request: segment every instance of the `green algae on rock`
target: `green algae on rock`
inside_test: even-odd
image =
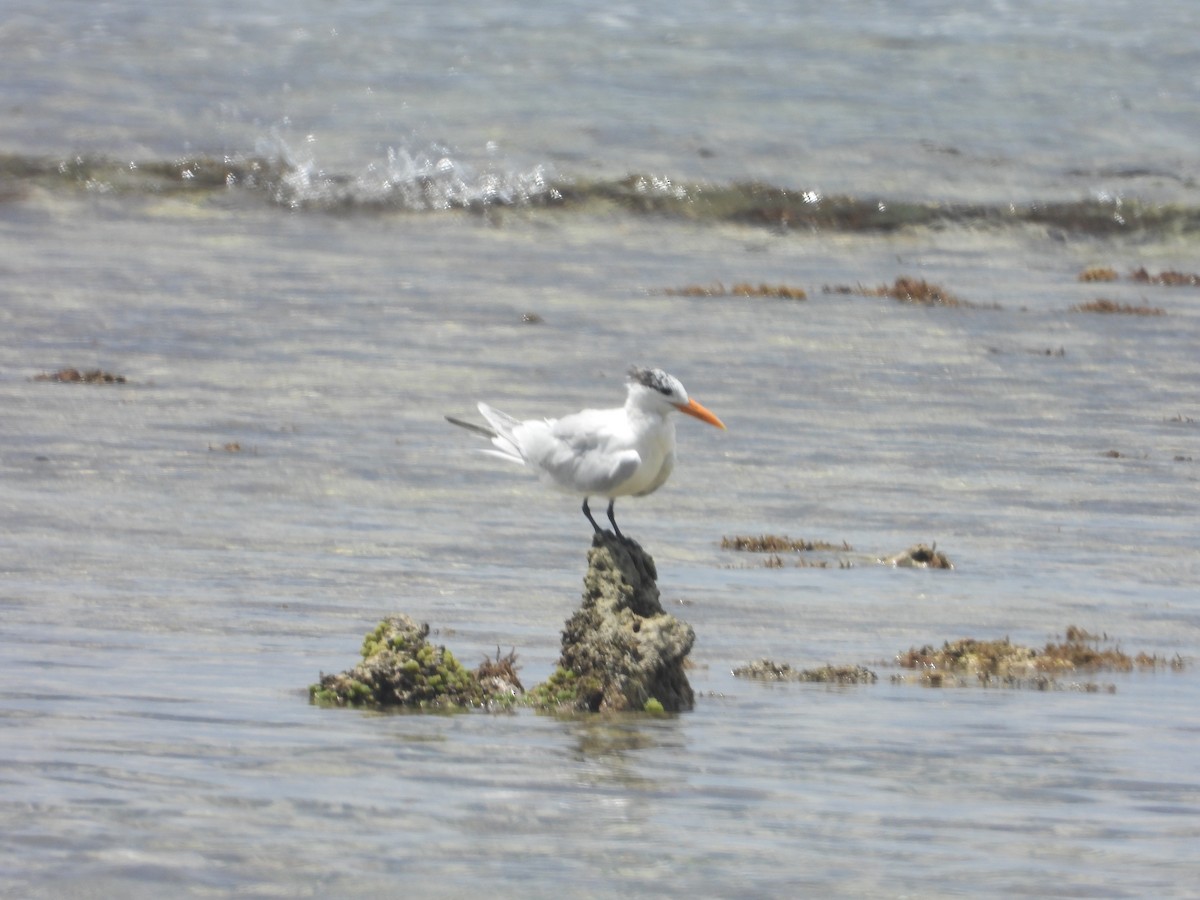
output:
[[[385,708],[451,709],[511,704],[521,690],[515,671],[515,654],[494,661],[488,660],[475,672],[468,670],[443,646],[434,646],[428,642],[429,626],[417,624],[406,615],[394,615],[385,619],[364,638],[361,650],[362,661],[352,669],[339,674],[321,675],[320,682],[309,687],[310,701],[322,705]]]
[[[550,680],[531,691],[530,701],[539,708],[561,711],[680,711],[692,709],[695,697],[684,672],[684,662],[696,638],[692,628],[664,611],[660,601],[653,559],[634,541],[605,532],[595,534],[589,555],[582,604],[565,624],[558,668]]]
[[[360,663],[346,672],[321,676],[319,683],[309,686],[310,701],[322,705],[379,708],[453,709],[511,707],[519,704],[552,711],[638,711],[664,714],[693,708],[694,696],[682,667],[695,639],[692,628],[664,611],[660,602],[653,559],[635,542],[606,533],[596,535],[589,556],[582,605],[565,624],[559,666],[551,677],[526,695],[516,674],[516,652],[485,659],[475,671],[466,670],[445,647],[428,643],[429,627],[400,614],[385,619],[363,639]]]

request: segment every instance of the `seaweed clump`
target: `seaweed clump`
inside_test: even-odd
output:
[[[964,305],[959,298],[937,285],[924,280],[901,275],[896,279],[892,286],[878,289],[879,294],[901,302],[923,305],[957,307]]]
[[[844,540],[840,545],[820,540],[816,541],[792,538],[785,536],[763,534],[759,536],[746,536],[722,537],[721,549],[752,553],[770,553],[808,551],[849,551],[853,548]]]
[[[1169,660],[1142,652],[1132,656],[1121,650],[1119,646],[1108,646],[1107,636],[1097,636],[1075,626],[1069,626],[1063,640],[1049,642],[1040,650],[1012,643],[1008,638],[989,640],[967,638],[945,643],[939,648],[927,645],[897,654],[896,661],[901,668],[919,670],[921,684],[936,687],[976,683],[983,686],[1032,687],[1043,690],[1058,687],[1055,676],[1080,672],[1092,673],[1107,671],[1128,672],[1135,669],[1184,668],[1182,659]],[[1114,691],[1116,687],[1085,683],[1078,687],[1091,692],[1102,690]]]
[[[976,305],[964,300],[936,284],[909,276],[900,276],[891,284],[870,288],[859,285],[853,287],[848,285],[825,285],[822,291],[827,294],[855,294],[868,297],[886,297],[903,303],[915,305],[963,308],[974,308]]]
[[[721,282],[714,282],[707,286],[692,284],[679,288],[668,288],[661,291],[662,295],[673,296],[708,297],[727,296],[758,297],[802,301],[808,299],[805,289],[784,284],[773,285],[762,283],[756,285],[748,282],[735,283],[727,289]]]
[[[1151,316],[1162,316],[1166,313],[1162,308],[1152,307],[1144,303],[1140,305],[1124,304],[1110,299],[1098,298],[1098,299],[1072,306],[1069,311],[1073,312]]]
[[[474,672],[476,678],[489,694],[517,696],[525,692],[518,675],[517,656],[514,648],[506,655],[502,655],[498,646],[495,659],[486,656]]]
[[[515,654],[492,661],[487,660],[476,672],[469,671],[443,646],[435,646],[428,642],[429,625],[418,625],[406,615],[394,615],[385,619],[364,638],[361,650],[362,661],[352,669],[339,674],[322,674],[319,682],[309,687],[310,701],[322,705],[387,708],[448,709],[488,706],[497,703],[510,703],[522,690],[515,671]]]
[[[1181,286],[1192,287],[1200,286],[1200,274],[1183,272],[1175,270],[1165,270],[1158,273],[1152,273],[1143,266],[1128,275],[1129,280],[1136,283],[1160,286],[1177,287]],[[1097,266],[1086,269],[1079,274],[1078,280],[1082,282],[1116,282],[1120,277],[1115,269],[1105,266]]]
[[[1153,275],[1143,267],[1131,273],[1130,277],[1134,282],[1165,286],[1200,286],[1200,274],[1186,273],[1172,270],[1164,271]]]
[[[41,373],[33,378],[37,381],[47,381],[69,383],[109,384],[123,384],[128,381],[125,376],[108,372],[98,369],[82,371],[73,367],[67,367],[52,373]]]
[[[768,659],[761,659],[734,669],[732,674],[736,677],[767,681],[785,681],[836,684],[871,684],[877,682],[877,675],[868,668],[861,666],[845,665],[839,666],[827,665],[814,669],[796,669],[786,663],[776,663]]]
[[[565,622],[558,668],[549,680],[530,691],[530,700],[535,707],[552,710],[590,712],[623,711],[677,712],[693,708],[694,694],[683,669],[695,638],[694,629],[663,610],[656,583],[657,574],[653,559],[634,541],[605,532],[595,534],[589,555],[581,607]]]
[[[815,541],[800,539],[792,539],[786,536],[764,534],[757,536],[746,536],[722,537],[721,549],[754,554],[767,554],[761,565],[767,568],[783,568],[785,564],[782,554],[817,551],[840,551],[847,552],[853,549],[845,540],[840,545],[824,541]],[[793,557],[795,568],[832,568],[835,564],[823,559],[814,560]],[[836,568],[847,569],[852,567],[852,563],[844,559],[836,561]]]

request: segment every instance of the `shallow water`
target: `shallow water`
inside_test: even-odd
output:
[[[36,897],[238,893],[252,896],[499,895],[1189,895],[1197,878],[1200,560],[1195,550],[1198,288],[1077,281],[1085,266],[1196,272],[1194,118],[1175,115],[1190,97],[1186,11],[1164,5],[1129,22],[1103,3],[1068,24],[1021,5],[900,17],[887,7],[809,14],[699,10],[688,24],[621,7],[577,16],[492,6],[467,27],[434,10],[262,4],[176,16],[175,54],[164,49],[172,7],[82,6],[52,21],[38,6],[15,10],[0,34],[13,108],[0,195],[0,529],[0,834],[0,894]],[[363,633],[393,611],[427,622],[462,661],[515,647],[528,685],[551,674],[562,624],[577,604],[590,532],[574,502],[483,456],[442,415],[471,415],[476,398],[528,417],[619,401],[628,363],[662,364],[730,425],[728,434],[680,422],[681,465],[658,495],[617,504],[622,526],[656,557],[665,605],[695,627],[695,711],[677,717],[562,720],[536,715],[386,716],[308,706],[306,685],[353,662]],[[1030,221],[784,229],[614,204],[543,205],[488,187],[619,177],[659,170],[674,184],[765,182],[786,189],[849,190],[936,203],[1093,202],[1118,183],[1124,204],[1171,202],[1184,212],[1160,227],[1098,232]],[[1183,672],[1087,674],[1103,691],[934,690],[889,682],[898,651],[970,635],[1040,646],[1072,624],[1110,635],[1125,649],[1189,661]],[[124,183],[113,161],[225,156],[277,164],[293,192]],[[363,173],[420,159],[438,141],[462,179],[432,182],[477,213],[380,203]],[[762,532],[848,543],[852,551],[812,555],[834,567],[769,569],[720,547],[721,536]],[[732,678],[732,667],[763,656],[797,665],[866,664],[882,676],[874,686],[762,685]],[[906,273],[944,285],[974,308],[928,308],[822,291],[823,286],[884,284]],[[807,301],[671,296],[664,289],[744,281],[803,286]],[[894,571],[873,559],[932,540],[957,563],[954,572]],[[939,74],[966,57],[978,63],[965,80],[1022,104],[975,103]],[[122,373],[126,385],[57,384],[32,378],[66,365]],[[1163,309],[1163,316],[1088,315],[1069,308],[1100,296]],[[77,154],[108,161],[89,176],[31,174]],[[1083,90],[1110,103],[1082,133],[1076,101]],[[402,98],[403,117],[381,119],[381,84]],[[793,84],[805,115],[781,116],[778,91]],[[1071,175],[1115,167],[1170,175]],[[893,135],[920,110],[928,124]]]

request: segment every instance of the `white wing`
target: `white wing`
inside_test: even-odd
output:
[[[527,464],[534,468],[545,481],[561,490],[582,495],[610,495],[636,472],[641,463],[641,457],[631,445],[628,426],[622,410],[587,410],[557,420],[529,421],[522,423],[513,435]]]

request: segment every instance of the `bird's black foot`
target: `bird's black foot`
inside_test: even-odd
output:
[[[611,531],[601,528],[594,518],[591,512],[586,497],[582,505],[582,510],[585,516],[592,525],[596,534],[607,535],[611,535],[623,543],[628,543],[632,540],[623,535],[616,523],[614,515],[614,501],[610,501],[607,510],[607,515],[612,527]]]
[[[607,516],[612,525],[615,536],[623,542],[628,541],[621,532],[615,520],[614,511],[614,506],[615,500],[610,500],[607,510]]]
[[[598,524],[593,517],[588,504],[587,498],[585,498],[582,505],[582,510],[585,516],[592,525],[597,534],[602,534],[604,531]]]

